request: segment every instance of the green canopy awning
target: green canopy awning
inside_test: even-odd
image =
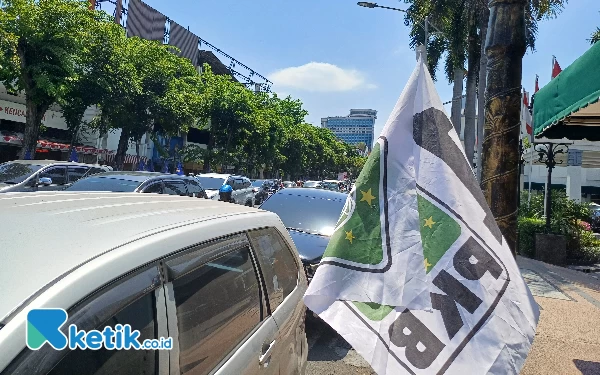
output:
[[[535,94],[533,114],[534,118],[534,136],[555,139],[565,138],[574,140],[581,139],[587,139],[591,141],[600,140],[600,105],[598,101],[600,97],[600,43],[596,43],[585,53]]]

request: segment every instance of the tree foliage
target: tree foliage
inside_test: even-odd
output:
[[[28,153],[34,156],[41,122],[46,110],[66,92],[69,82],[73,79],[80,64],[95,23],[99,16],[97,12],[88,10],[87,1],[69,0],[5,0],[0,11],[0,48],[3,52],[0,56],[0,81],[10,88],[25,91],[27,120],[24,132],[22,159]]]
[[[262,92],[253,92],[229,76],[215,75],[207,64],[200,72],[186,59],[177,56],[173,47],[154,41],[126,37],[124,30],[106,13],[89,9],[86,0],[6,0],[0,10],[0,81],[11,89],[24,91],[27,99],[27,122],[24,132],[23,158],[28,149],[33,159],[42,117],[51,104],[59,104],[72,136],[71,146],[76,143],[86,109],[95,105],[100,109],[100,116],[87,125],[101,134],[117,130],[121,132],[115,159],[115,169],[122,169],[130,141],[139,142],[145,134],[155,141],[161,136],[167,139],[187,132],[192,127],[207,131],[210,137],[206,149],[190,145],[174,153],[154,143],[163,157],[184,162],[203,162],[205,170],[233,168],[237,171],[256,176],[264,172],[273,176],[283,174],[296,178],[303,176],[314,178],[332,177],[343,170],[357,176],[364,162],[354,147],[340,141],[328,130],[305,124],[306,111],[299,100]]]

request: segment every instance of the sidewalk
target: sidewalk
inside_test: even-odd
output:
[[[533,347],[522,371],[522,375],[554,374],[567,375],[572,374],[595,375],[600,374],[600,273],[590,274],[551,265],[518,256],[517,262],[525,279],[541,309],[541,314]]]

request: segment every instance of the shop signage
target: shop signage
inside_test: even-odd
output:
[[[0,119],[2,119],[24,123],[26,122],[26,109],[25,105],[19,103],[15,103],[3,100],[0,100]],[[60,112],[51,111],[47,111],[41,122],[47,127],[65,130],[69,129],[68,128],[65,121]]]

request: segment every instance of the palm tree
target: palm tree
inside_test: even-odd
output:
[[[404,0],[411,4],[405,17],[405,24],[411,26],[411,48],[424,42],[423,21],[427,15],[430,21],[442,30],[443,35],[436,34],[428,43],[428,65],[433,77],[441,59],[445,55],[445,72],[447,80],[453,83],[453,92],[451,118],[456,130],[460,133],[464,70],[465,63],[467,63],[466,78],[465,118],[464,134],[465,150],[468,160],[474,161],[475,138],[478,138],[478,159],[482,156],[483,126],[475,126],[484,123],[484,96],[486,81],[486,69],[487,59],[485,55],[485,43],[489,18],[488,0]],[[559,14],[567,0],[527,0],[525,7],[526,46],[535,51],[535,39],[537,35],[537,23],[542,20],[552,18]]]

